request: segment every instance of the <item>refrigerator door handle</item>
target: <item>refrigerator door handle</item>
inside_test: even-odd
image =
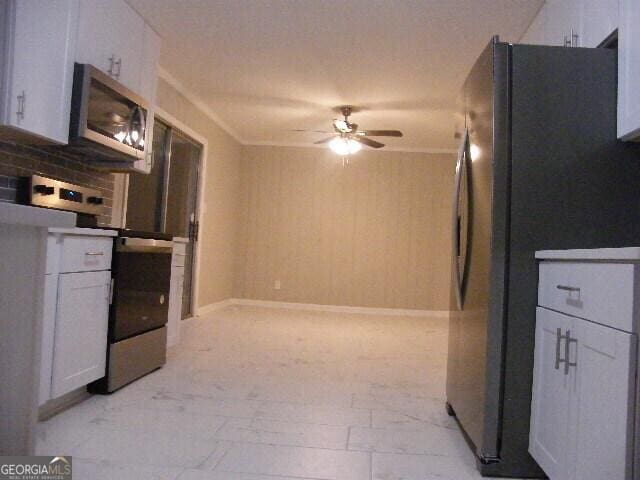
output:
[[[452,226],[452,253],[453,287],[455,292],[458,308],[462,309],[463,300],[462,297],[462,284],[463,280],[461,275],[459,261],[461,254],[461,235],[460,210],[460,197],[462,190],[462,184],[469,142],[469,134],[468,129],[465,129],[457,160],[454,187],[453,205]]]

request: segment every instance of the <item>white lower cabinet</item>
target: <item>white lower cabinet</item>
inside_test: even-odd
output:
[[[70,229],[64,233],[60,231],[50,232],[47,244],[45,286],[45,303],[43,321],[41,353],[41,370],[39,400],[40,405],[68,393],[104,376],[105,372],[111,281],[111,262],[112,236],[116,236],[116,231],[103,231],[102,235],[95,234],[98,230]]]
[[[630,362],[630,358],[635,358],[637,340],[635,335],[576,319],[574,330],[576,363],[577,379],[575,399],[571,406],[575,411],[575,458],[573,462],[575,469],[572,478],[578,479],[595,478],[622,480],[630,478],[631,469],[632,423],[634,415],[630,407],[635,404],[629,401],[634,398],[636,367],[635,362]]]
[[[546,309],[538,308],[535,338],[534,381],[533,385],[534,399],[532,406],[532,426],[530,434],[530,452],[550,478],[555,479],[568,478],[567,463],[567,446],[569,442],[570,382],[575,378],[575,371],[570,369],[567,376],[564,371],[564,367],[560,368],[559,362],[560,346],[558,339],[558,332],[564,332],[571,329],[571,319]]]
[[[100,272],[68,273],[59,275],[54,344],[54,352],[51,387],[52,397],[58,397],[105,376],[109,298],[111,278],[109,270]]]
[[[183,239],[177,236],[174,240],[174,247],[172,257],[169,306],[167,329],[167,346],[173,346],[179,343],[180,337],[180,325],[182,318],[182,300],[184,287],[186,246],[185,242],[189,239]]]
[[[607,289],[595,289],[594,285],[602,284],[604,279],[599,276],[571,275],[571,270],[581,271],[595,266],[601,272],[611,271],[616,288],[623,292],[630,289],[638,291],[638,263],[575,263],[545,262],[541,263],[541,271],[550,265],[564,267],[548,269],[540,278],[535,345],[535,355],[530,438],[530,452],[551,480],[632,480],[633,476],[634,451],[636,375],[638,361],[636,332],[611,327],[625,324],[615,316],[620,314],[620,298],[610,295]],[[575,316],[575,309],[595,304],[601,305],[597,312],[602,313],[610,303],[610,318],[599,316],[598,322]],[[552,289],[562,293],[564,301],[560,302],[557,296],[552,297],[547,293]],[[627,298],[635,312],[640,298]],[[636,272],[632,275],[623,275],[630,268]],[[596,310],[584,308],[588,313]]]

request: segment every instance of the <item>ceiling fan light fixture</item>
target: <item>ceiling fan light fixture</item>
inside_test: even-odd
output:
[[[354,154],[360,151],[362,147],[360,143],[354,140],[341,137],[337,137],[329,142],[329,146],[332,151],[337,154],[343,156]]]

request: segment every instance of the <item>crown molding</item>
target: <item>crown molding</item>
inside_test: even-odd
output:
[[[164,80],[181,94],[199,110],[238,142],[244,146],[248,143],[240,137],[239,134],[226,123],[196,94],[192,91],[163,67],[159,65],[158,70],[158,77]]]
[[[158,76],[164,80],[181,94],[199,110],[243,146],[263,146],[284,147],[307,148],[316,148],[325,149],[326,145],[316,145],[312,143],[296,142],[256,141],[249,141],[244,139],[232,128],[219,117],[205,102],[205,101],[192,91],[163,67],[159,65],[158,70]],[[392,152],[418,153],[429,154],[457,154],[457,149],[435,148],[415,148],[393,147],[385,147],[383,151]]]
[[[250,141],[243,144],[246,146],[262,146],[283,147],[306,148],[314,148],[327,149],[326,145],[317,145],[312,143],[292,142],[255,141]],[[397,152],[414,153],[437,154],[456,154],[458,150],[454,149],[430,148],[414,148],[392,147],[383,147],[385,148],[379,152]],[[362,151],[373,152],[377,152],[378,150],[363,149]]]

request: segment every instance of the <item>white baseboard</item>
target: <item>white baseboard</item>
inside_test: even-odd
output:
[[[44,421],[70,408],[92,396],[89,392],[88,394],[86,387],[81,387],[55,399],[50,400],[39,407],[38,416],[38,421]]]
[[[198,308],[197,309],[194,316],[189,319],[183,320],[183,322],[188,322],[192,320],[198,316],[206,315],[206,314],[214,312],[235,304],[235,299],[230,298],[221,301],[212,303]]]
[[[224,301],[208,305],[198,310],[198,315],[206,314],[232,305],[288,309],[326,312],[362,314],[373,315],[389,315],[415,317],[426,317],[449,318],[450,311],[384,308],[362,307],[331,305],[313,304],[246,299],[231,298]]]

